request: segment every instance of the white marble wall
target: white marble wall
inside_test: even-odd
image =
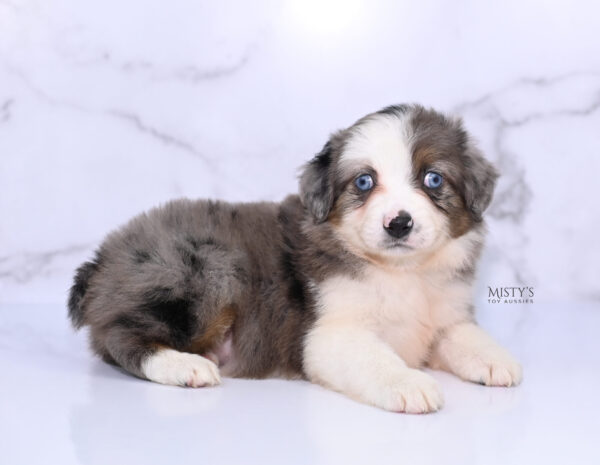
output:
[[[332,130],[349,124],[366,113],[391,103],[418,102],[463,115],[468,127],[504,174],[489,213],[490,239],[482,265],[478,295],[484,301],[487,286],[534,285],[537,301],[600,299],[597,182],[600,171],[600,6],[594,2],[511,1],[495,2],[307,0],[294,2],[115,0],[96,2],[76,0],[0,0],[0,302],[63,302],[73,269],[90,254],[106,232],[142,210],[174,197],[216,197],[232,200],[280,199],[296,189],[296,167],[319,150]]]

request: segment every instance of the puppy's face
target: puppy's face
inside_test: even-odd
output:
[[[341,240],[356,254],[375,259],[410,256],[434,250],[451,240],[460,237],[481,221],[481,214],[490,202],[497,174],[493,168],[472,145],[459,120],[447,118],[439,113],[416,106],[399,106],[388,108],[365,117],[349,128],[333,135],[323,150],[306,166],[301,178],[301,198],[317,222],[329,221]]]

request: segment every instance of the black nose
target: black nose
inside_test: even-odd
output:
[[[401,211],[398,216],[392,219],[389,224],[385,229],[392,237],[399,239],[408,235],[411,230],[413,226],[413,221],[411,215],[404,211]]]

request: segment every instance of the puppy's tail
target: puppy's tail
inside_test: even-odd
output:
[[[86,262],[78,268],[75,274],[74,281],[69,293],[68,306],[68,314],[74,327],[78,329],[82,327],[85,323],[84,318],[84,299],[89,283],[90,278],[95,274],[98,269],[98,264],[96,260],[91,262]]]

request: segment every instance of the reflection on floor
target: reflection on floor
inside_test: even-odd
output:
[[[491,388],[465,383],[445,373],[432,372],[443,386],[447,406],[439,413],[423,416],[392,414],[354,402],[338,394],[301,381],[272,380],[260,381],[226,379],[221,387],[198,390],[163,386],[136,379],[93,358],[87,349],[85,334],[74,334],[68,326],[62,306],[0,305],[0,413],[0,445],[3,464],[103,464],[118,463],[295,464],[374,463],[375,459],[387,463],[474,463],[497,464],[520,463],[598,463],[600,456],[596,447],[600,409],[595,397],[600,379],[600,340],[596,335],[600,324],[600,308],[591,305],[551,306],[539,304],[503,310],[493,307],[483,310],[480,321],[524,363],[526,381],[517,389]]]

